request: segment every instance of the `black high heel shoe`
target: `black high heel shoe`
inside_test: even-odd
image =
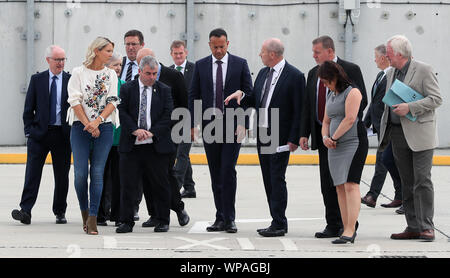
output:
[[[332,244],[344,244],[351,243],[353,244],[357,234],[356,235],[356,231],[355,231],[352,237],[342,236],[341,236],[337,239],[333,241],[332,240]]]

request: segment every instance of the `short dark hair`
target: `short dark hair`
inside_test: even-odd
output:
[[[209,35],[209,39],[214,36],[215,37],[221,38],[219,37],[224,36],[227,38],[227,34],[225,30],[221,28],[217,28],[213,30],[212,30]]]
[[[321,36],[313,40],[312,43],[314,45],[321,43],[324,49],[329,49],[331,48],[334,52],[335,50],[334,42],[332,38],[326,35],[323,36]]]
[[[338,64],[333,61],[326,61],[319,67],[318,72],[318,77],[321,79],[326,80],[330,82],[336,80],[336,89],[337,93],[339,93],[345,91],[352,83],[342,67]]]
[[[182,46],[186,49],[186,43],[184,41],[180,40],[177,40],[173,41],[170,47],[171,52],[173,49],[174,48],[178,48]]]
[[[126,32],[124,36],[124,40],[127,37],[133,36],[137,36],[139,40],[139,43],[142,45],[144,42],[144,38],[142,32],[141,32],[138,30],[131,30],[127,32]]]

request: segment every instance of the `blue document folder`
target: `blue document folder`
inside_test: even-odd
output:
[[[425,98],[420,94],[399,80],[395,80],[390,89],[386,93],[382,100],[385,104],[391,107],[396,104],[403,103],[407,103],[417,101]],[[416,117],[412,117],[411,111],[405,116],[412,121],[416,121]]]

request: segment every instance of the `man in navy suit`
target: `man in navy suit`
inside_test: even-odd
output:
[[[285,215],[287,204],[287,190],[285,176],[288,164],[290,153],[297,150],[300,132],[301,101],[305,90],[305,75],[283,58],[284,46],[279,39],[273,38],[265,41],[259,54],[263,63],[266,67],[260,70],[254,84],[254,88],[251,94],[245,96],[240,102],[245,108],[254,107],[257,112],[258,134],[257,147],[265,189],[271,215],[273,219],[271,224],[268,228],[256,230],[260,235],[265,237],[284,236],[288,229],[287,219]],[[228,103],[231,99],[241,100],[242,92],[238,91],[226,99],[224,103]],[[279,151],[275,149],[279,146],[288,146],[287,150]],[[262,136],[270,135],[271,141],[267,142]]]
[[[65,52],[60,46],[52,45],[46,49],[46,60],[49,66],[49,70],[35,74],[31,77],[25,101],[23,116],[25,136],[27,137],[27,160],[24,186],[20,206],[22,210],[12,210],[12,217],[24,224],[31,224],[31,211],[36,201],[41,180],[43,167],[48,153],[51,152],[55,183],[53,203],[53,212],[56,216],[56,224],[67,224],[65,214],[67,205],[66,201],[69,181],[68,176],[71,162],[70,127],[65,119],[69,105],[67,101],[67,86],[70,75],[63,71],[66,59]]]
[[[171,116],[173,105],[170,88],[157,80],[159,64],[154,57],[146,56],[140,61],[139,70],[139,78],[126,83],[121,88],[121,102],[118,107],[122,129],[119,148],[120,156],[121,198],[120,219],[121,225],[116,229],[117,233],[131,233],[134,226],[134,210],[139,187],[139,181],[145,177],[148,182],[143,183],[143,186],[150,187],[155,209],[154,214],[158,224],[154,227],[154,232],[165,232],[169,231],[170,213],[170,191],[168,173],[170,158],[176,150],[170,137],[171,125]]]
[[[201,111],[203,116],[206,110],[210,108],[215,109],[211,118],[202,120],[203,132],[203,142],[208,162],[216,210],[215,221],[213,225],[207,227],[207,231],[225,231],[231,233],[238,232],[235,223],[235,197],[237,184],[235,168],[241,146],[234,134],[238,129],[235,125],[232,130],[228,132],[232,138],[232,142],[224,140],[227,136],[225,120],[228,108],[238,108],[237,101],[231,101],[228,105],[224,105],[224,98],[240,89],[248,94],[252,89],[252,82],[247,62],[245,59],[238,57],[227,52],[229,43],[226,32],[220,28],[209,32],[209,44],[212,54],[196,62],[195,69],[189,93],[189,107],[192,122],[191,135],[192,141],[197,133],[194,117],[200,115],[194,115],[194,100],[202,100]],[[210,123],[216,128],[211,128],[212,136],[205,136],[205,130]],[[218,135],[218,140],[208,140]],[[223,128],[219,127],[222,122]]]

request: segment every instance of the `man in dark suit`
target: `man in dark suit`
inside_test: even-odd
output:
[[[334,61],[341,65],[352,82],[361,92],[363,96],[358,114],[358,117],[362,120],[363,111],[367,104],[367,97],[363,77],[359,66],[350,62],[342,60],[335,55],[335,49],[333,40],[328,36],[322,36],[313,40],[313,56],[317,65],[309,71],[307,81],[305,99],[303,103],[302,115],[301,120],[300,145],[303,150],[309,150],[308,137],[311,136],[311,149],[314,150],[318,149],[319,155],[319,161],[321,189],[325,206],[325,214],[327,225],[325,229],[321,232],[316,232],[315,237],[320,238],[338,237],[343,226],[336,191],[329,171],[328,160],[328,150],[323,143],[321,133],[323,116],[325,109],[325,101],[327,89],[320,80],[317,75],[317,71],[320,65],[326,61]]]
[[[302,72],[288,63],[283,57],[284,47],[279,39],[272,38],[265,41],[259,54],[265,67],[261,69],[255,81],[253,91],[242,99],[241,103],[245,108],[253,107],[257,110],[258,133],[257,147],[265,189],[271,215],[273,219],[271,224],[268,228],[256,230],[263,237],[284,236],[288,229],[288,224],[285,212],[287,205],[287,190],[285,176],[290,154],[298,148],[300,122],[302,97],[305,92],[305,78]],[[232,99],[240,100],[243,92],[239,91],[225,99],[225,105]],[[273,148],[263,149],[271,144],[275,144],[275,147],[287,145],[290,149],[279,152]],[[265,142],[261,140],[262,136],[270,134],[271,138],[276,135],[276,142]],[[274,110],[278,114],[273,114]]]
[[[241,144],[236,139],[234,134],[237,130],[236,124],[227,134],[225,121],[228,108],[233,110],[239,106],[234,100],[224,107],[224,99],[229,95],[239,90],[249,94],[252,89],[252,82],[248,65],[246,60],[228,53],[227,50],[229,43],[226,32],[220,28],[209,32],[209,44],[212,54],[196,62],[194,74],[189,92],[189,108],[191,115],[191,137],[193,141],[197,130],[195,116],[194,105],[195,100],[201,100],[201,114],[205,116],[205,110],[214,111],[212,116],[202,121],[203,131],[203,142],[208,162],[216,210],[215,221],[212,225],[207,227],[207,231],[225,231],[231,233],[238,232],[235,223],[235,197],[237,184],[235,168],[239,154]],[[213,128],[209,127],[210,134],[204,134],[210,123]],[[224,140],[229,132],[233,140]]]
[[[178,183],[179,189],[184,188],[181,194],[181,198],[196,198],[195,183],[192,177],[192,168],[189,156],[189,154],[192,144],[191,142],[181,142],[178,146],[176,161],[174,168],[174,173]],[[170,67],[177,70],[183,74],[187,90],[189,89],[194,71],[195,64],[187,60],[188,50],[186,49],[186,45],[184,41],[176,40],[171,44],[171,55],[174,62]]]
[[[178,71],[165,66],[161,63],[159,63],[157,78],[157,80],[171,88],[171,93],[173,104],[173,109],[182,108],[187,109],[187,92],[184,83],[183,75]],[[177,152],[176,151],[170,155],[170,159],[168,167],[168,175],[171,194],[171,201],[170,208],[176,212],[179,224],[183,226],[187,225],[190,219],[185,209],[184,203],[181,198],[177,180],[174,174],[174,166]],[[157,225],[157,220],[153,217],[155,209],[155,203],[152,201],[154,197],[148,187],[144,187],[143,191],[146,202],[148,213],[150,218],[141,225],[144,227],[153,227]],[[154,54],[152,50],[148,48],[143,48],[138,52],[137,59],[138,63],[144,56],[149,56],[154,57]],[[171,121],[171,127],[177,123],[177,121]],[[144,177],[143,183],[150,181],[146,181],[146,177]],[[175,145],[176,149],[179,146]]]
[[[138,30],[131,30],[126,32],[124,36],[124,43],[127,56],[124,56],[122,62],[122,68],[119,77],[121,80],[126,81],[134,80],[136,75],[138,74],[138,63],[136,58],[138,51],[143,48],[145,44],[143,34]]]
[[[22,210],[12,210],[12,217],[22,223],[31,224],[31,211],[36,201],[41,180],[42,172],[47,155],[51,152],[55,183],[53,205],[53,212],[56,216],[56,224],[67,224],[65,214],[67,205],[66,201],[69,181],[68,177],[71,161],[70,128],[66,120],[67,111],[69,106],[68,101],[67,86],[70,75],[63,71],[66,59],[65,52],[60,46],[52,45],[46,49],[46,60],[49,65],[49,70],[35,74],[31,78],[26,97],[23,118],[25,135],[28,139],[27,144],[27,160],[24,186],[20,206]]]
[[[383,151],[378,150],[376,156],[375,172],[371,184],[370,189],[365,196],[361,198],[361,202],[372,208],[375,208],[377,199],[381,191],[388,171],[389,171],[394,184],[395,192],[394,200],[390,203],[386,204],[381,204],[382,207],[390,208],[402,206],[401,181],[400,176],[393,157],[392,148],[390,145]],[[377,134],[379,141],[380,122],[384,111],[385,105],[382,100],[385,94],[387,81],[386,76],[387,71],[390,69],[390,63],[386,55],[386,47],[383,43],[375,48],[375,62],[377,66],[381,70],[378,74],[372,87],[371,93],[372,99],[365,118],[364,119],[365,126],[369,129],[372,125],[373,133]]]
[[[137,197],[139,181],[145,176],[144,187],[148,187],[154,199],[155,207],[154,215],[158,222],[154,229],[155,232],[165,232],[169,231],[170,215],[170,190],[168,178],[168,171],[171,154],[175,152],[175,147],[170,139],[171,122],[170,118],[173,107],[170,88],[157,80],[158,69],[159,65],[155,58],[149,56],[141,59],[139,70],[140,74],[139,79],[128,82],[121,87],[121,103],[118,107],[120,114],[120,120],[122,128],[119,149],[121,153],[120,159],[121,183],[121,207],[120,220],[121,224],[116,230],[117,234],[131,232],[134,226],[134,205]]]

